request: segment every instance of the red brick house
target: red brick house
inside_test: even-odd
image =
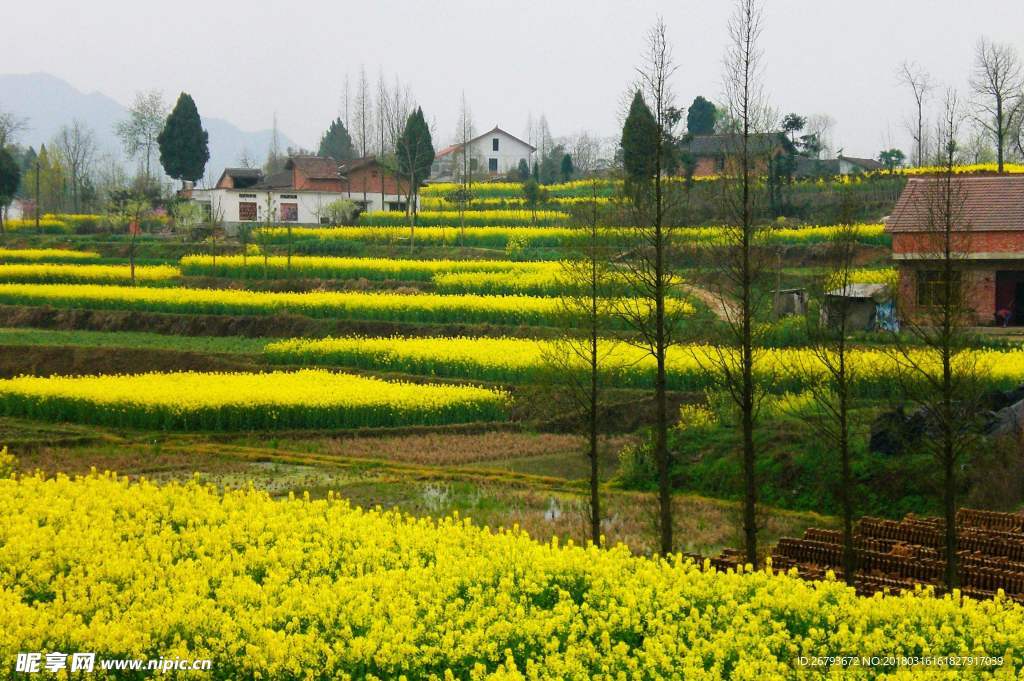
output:
[[[364,204],[364,209],[368,211],[388,210],[393,211],[405,211],[407,200],[409,182],[381,165],[373,155],[368,157],[342,162],[339,167],[342,189],[353,200]]]
[[[741,138],[738,134],[729,133],[694,136],[681,144],[681,149],[689,154],[694,159],[694,177],[706,177],[721,174],[725,169],[726,159],[737,154],[741,146]],[[758,165],[763,173],[768,167],[768,158],[778,156],[787,153],[788,140],[783,133],[756,133],[751,136],[750,152],[759,158]]]
[[[994,324],[998,310],[1010,310],[1012,324],[1024,324],[1024,176],[961,176],[953,179],[952,192],[955,220],[953,246],[957,261],[956,284],[961,287],[978,324]],[[933,304],[941,283],[940,250],[943,228],[936,214],[944,215],[946,211],[936,208],[936,201],[946,194],[942,177],[910,178],[885,227],[892,237],[893,258],[900,275],[898,302],[902,315],[911,315],[923,306]]]
[[[405,193],[408,183],[381,166],[373,156],[339,163],[330,157],[296,156],[288,159],[281,171],[267,175],[257,168],[226,168],[214,187],[209,189],[189,189],[187,196],[203,207],[209,217],[216,217],[230,232],[241,224],[265,221],[306,225],[330,224],[330,204],[340,199],[351,200],[367,212],[386,210],[405,211],[407,198]]]

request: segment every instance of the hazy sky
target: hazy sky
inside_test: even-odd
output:
[[[466,91],[480,133],[497,124],[514,134],[523,134],[528,113],[545,113],[555,136],[585,129],[604,135],[616,134],[618,100],[641,54],[645,32],[659,14],[664,17],[680,68],[673,82],[681,104],[698,95],[720,99],[720,69],[731,2],[716,0],[662,2],[651,0],[402,1],[398,0],[276,2],[113,0],[38,1],[21,3],[3,19],[0,73],[49,72],[86,92],[99,91],[127,104],[139,89],[158,88],[172,101],[180,90],[190,91],[204,115],[226,118],[246,130],[268,128],[276,111],[280,128],[300,144],[313,148],[330,119],[339,113],[346,72],[354,83],[362,63],[373,81],[380,72],[409,84],[429,119],[436,121],[439,147],[453,136],[460,92]],[[889,144],[910,147],[903,125],[910,101],[893,74],[903,58],[916,59],[943,83],[965,91],[975,43],[980,35],[1012,43],[1024,54],[1024,0],[766,0],[763,42],[767,91],[774,106],[783,112],[829,113],[837,122],[833,141],[849,155],[872,156]]]

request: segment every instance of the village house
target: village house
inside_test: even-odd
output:
[[[467,142],[470,173],[476,177],[490,177],[507,174],[517,169],[521,161],[530,166],[535,147],[495,126],[492,130],[472,139]],[[445,182],[454,180],[462,174],[462,144],[455,144],[439,150],[432,165],[429,182]]]
[[[404,182],[393,172],[384,169],[373,156],[340,163],[329,157],[297,156],[287,159],[283,170],[267,175],[257,168],[226,168],[213,188],[189,190],[188,196],[203,208],[207,216],[217,219],[231,232],[240,224],[261,222],[288,223],[303,225],[329,224],[328,205],[340,199],[351,200],[365,212],[378,212],[384,210],[405,210],[408,182]]]
[[[721,134],[701,135],[690,138],[681,145],[682,151],[689,153],[694,163],[694,177],[705,177],[717,175],[724,171],[727,157],[734,156],[739,153],[741,136],[731,133]],[[751,136],[750,151],[753,155],[762,159],[758,164],[763,171],[768,166],[767,159],[785,154],[790,141],[781,133],[758,133]]]
[[[958,176],[952,180],[953,205],[957,205],[953,244],[957,262],[954,285],[959,287],[978,324],[994,324],[1000,311],[1009,313],[1009,324],[1024,325],[1024,176]],[[901,316],[912,317],[921,307],[939,304],[943,286],[940,264],[943,228],[935,206],[944,191],[941,178],[910,178],[885,228],[892,236],[893,259],[899,271],[898,303]]]
[[[794,177],[802,179],[809,178],[827,178],[841,176],[857,175],[882,170],[885,166],[877,160],[866,158],[849,157],[841,154],[833,159],[797,158]]]

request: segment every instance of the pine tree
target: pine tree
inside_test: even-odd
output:
[[[568,182],[571,178],[575,171],[571,156],[571,155],[567,153],[562,156],[560,167],[562,182]]]
[[[426,122],[421,108],[417,107],[409,117],[397,145],[397,151],[399,172],[408,179],[408,207],[411,226],[415,224],[416,198],[419,187],[428,176],[435,157],[435,153],[428,124]],[[409,242],[411,247],[413,240],[412,235]]]
[[[182,92],[157,139],[160,151],[161,164],[168,175],[183,182],[195,182],[203,176],[206,164],[209,159],[208,134],[202,127],[202,123],[194,101],[187,93]]]
[[[338,161],[350,160],[355,157],[355,152],[350,135],[341,118],[336,118],[330,125],[328,129],[321,138],[318,150],[318,156],[330,157]]]
[[[623,153],[623,165],[628,183],[635,188],[644,186],[652,180],[657,173],[656,150],[659,134],[655,118],[645,102],[641,93],[637,91],[632,101],[628,115],[623,127],[621,142]]]
[[[711,135],[714,131],[718,116],[718,111],[714,104],[701,96],[697,96],[691,104],[687,112],[687,132],[692,136]]]
[[[530,168],[528,164],[525,159],[520,159],[517,169],[517,173],[519,177],[520,181],[524,182],[529,179],[530,175]]]

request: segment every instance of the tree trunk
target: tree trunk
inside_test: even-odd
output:
[[[134,286],[136,282],[135,273],[135,236],[133,235],[130,241],[129,251],[130,269],[130,277],[132,285]]]
[[[841,343],[839,359],[840,364],[838,404],[839,426],[839,444],[841,464],[840,497],[843,527],[843,547],[842,562],[845,583],[854,586],[857,566],[853,540],[852,475],[850,457],[848,429],[848,400],[845,371],[845,349]]]
[[[946,559],[945,580],[947,588],[951,590],[959,586],[958,543],[956,520],[956,485],[955,458],[952,437],[947,437],[944,455],[944,487],[945,545]]]
[[[592,312],[595,316],[591,336],[591,372],[589,430],[590,483],[591,521],[591,537],[594,544],[599,546],[601,537],[601,525],[599,483],[598,410],[598,344],[596,320],[596,305],[592,305]]]
[[[286,266],[288,277],[291,278],[291,264],[293,247],[292,240],[292,236],[293,236],[291,223],[288,224],[287,231],[287,261]]]
[[[743,523],[746,561],[756,568],[758,563],[756,514],[757,492],[755,474],[754,413],[753,349],[752,306],[753,287],[751,262],[753,219],[750,194],[752,165],[749,147],[750,130],[748,121],[744,118],[742,160],[742,228],[741,281],[742,323],[740,343],[742,383],[740,400],[742,429],[744,490]]]

